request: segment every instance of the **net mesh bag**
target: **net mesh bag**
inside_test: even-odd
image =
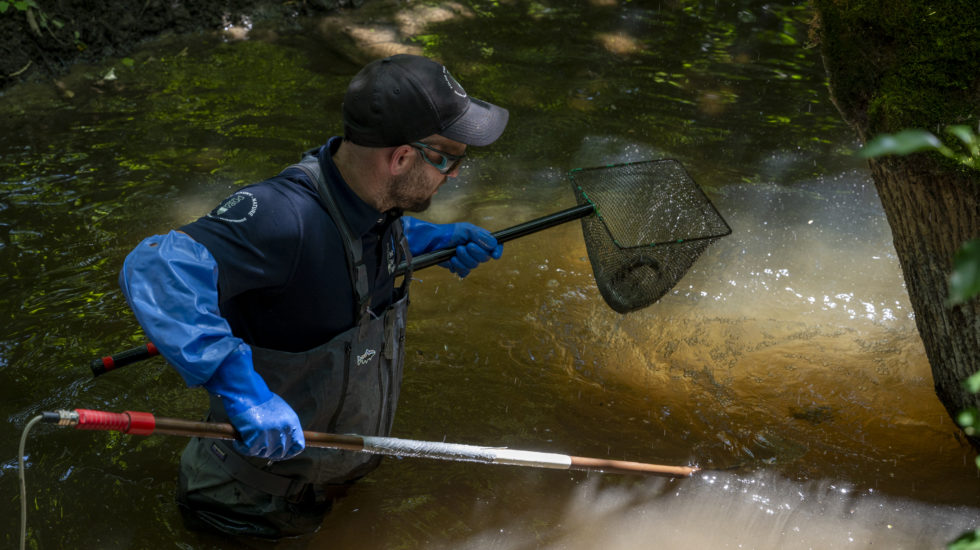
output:
[[[705,249],[716,240],[731,233],[731,229],[701,189],[677,160],[666,159],[573,170],[569,175],[578,203],[593,205],[595,213],[582,219],[584,238],[598,288],[606,302],[618,313],[631,312],[654,303],[677,283]]]

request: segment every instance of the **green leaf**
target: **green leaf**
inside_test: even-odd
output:
[[[957,416],[957,423],[964,428],[971,428],[976,424],[978,417],[978,413],[977,409],[972,407],[960,411]]]
[[[9,9],[10,5],[10,3],[6,1],[0,1],[0,13],[4,13]]]
[[[963,125],[951,125],[945,129],[948,133],[958,138],[967,146],[973,146],[977,141],[977,137],[969,126]]]
[[[966,532],[947,546],[947,550],[980,550],[980,529]]]
[[[882,134],[877,136],[865,145],[858,153],[862,158],[869,158],[892,154],[903,155],[925,150],[938,150],[943,147],[941,141],[933,134],[924,130],[916,129],[908,129],[895,134]]]
[[[980,137],[975,133],[971,127],[964,125],[953,125],[946,128],[946,132],[958,138],[966,147],[972,157],[980,157]]]
[[[980,372],[979,372],[972,375],[964,381],[964,387],[968,389],[972,393],[976,393],[980,392]]]
[[[124,58],[120,60],[122,64],[127,67],[133,67],[135,62],[132,58]]]
[[[957,415],[957,422],[968,436],[972,436],[978,433],[980,426],[980,411],[974,407],[970,407],[960,411]]]
[[[961,304],[980,293],[980,239],[975,239],[964,243],[953,259],[953,267],[949,282],[949,300],[951,305]]]

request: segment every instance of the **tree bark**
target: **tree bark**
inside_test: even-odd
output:
[[[894,243],[902,268],[917,327],[925,347],[931,367],[937,395],[951,416],[968,407],[980,405],[977,395],[971,394],[962,387],[963,380],[980,369],[980,300],[974,299],[962,305],[950,307],[946,300],[953,256],[963,242],[980,235],[980,186],[975,179],[961,172],[944,173],[921,169],[916,163],[871,160],[874,181],[892,231]],[[970,441],[977,447],[980,441],[974,438]]]
[[[980,2],[973,0],[945,0],[925,2],[886,2],[882,0],[813,0],[818,13],[815,29],[828,75],[831,97],[841,114],[865,142],[880,133],[892,133],[909,128],[923,128],[946,138],[941,128],[954,124],[969,124],[976,131],[980,113]],[[952,417],[965,408],[980,405],[980,398],[963,388],[962,381],[980,369],[980,299],[975,297],[963,305],[951,306],[946,303],[953,256],[965,241],[980,237],[980,171],[968,169],[934,153],[918,153],[905,157],[886,157],[870,160],[871,173],[890,226],[915,318],[932,370],[937,395]],[[971,444],[980,450],[980,438],[970,437]]]

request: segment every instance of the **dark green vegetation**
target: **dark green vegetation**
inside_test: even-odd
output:
[[[225,25],[238,23],[244,18],[260,20],[326,12],[346,5],[361,4],[361,0],[212,0],[204,1],[182,0],[64,0],[56,2],[49,0],[0,1],[0,90],[21,80],[49,78],[60,75],[75,62],[95,62],[107,56],[123,56],[143,41],[161,35],[218,29]]]
[[[943,125],[964,124],[975,125],[980,117],[980,105],[977,101],[980,70],[980,10],[974,0],[949,0],[925,2],[896,2],[884,0],[847,1],[815,0],[820,16],[821,50],[825,58],[836,103],[846,117],[865,137],[910,128],[937,129]]]

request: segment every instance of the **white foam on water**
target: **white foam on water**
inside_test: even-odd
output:
[[[709,472],[678,484],[658,479],[640,485],[625,487],[601,487],[596,479],[583,484],[564,505],[560,520],[542,534],[527,526],[495,526],[454,547],[504,550],[521,548],[630,550],[646,548],[823,550],[861,548],[915,549],[940,548],[963,532],[976,527],[980,510],[975,508],[933,505],[867,492],[856,494],[848,486],[830,482],[796,482],[765,473],[747,476]]]

